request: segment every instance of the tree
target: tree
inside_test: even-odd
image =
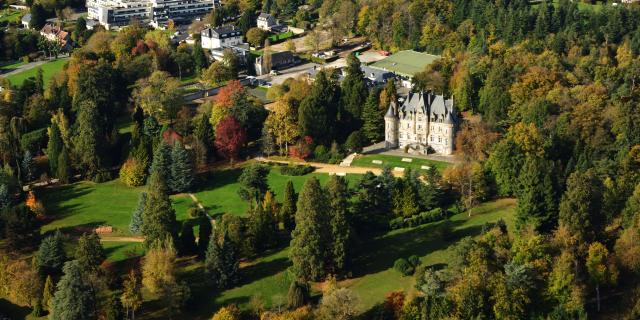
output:
[[[356,294],[349,289],[345,288],[338,288],[324,294],[320,303],[319,310],[322,319],[348,320],[355,319],[359,312],[358,309],[359,299]]]
[[[131,319],[135,320],[135,312],[141,307],[143,300],[141,289],[141,282],[139,277],[133,268],[131,269],[128,274],[124,280],[123,285],[123,291],[120,300],[122,304],[125,309],[125,316],[128,317],[131,313]]]
[[[352,52],[347,58],[346,76],[345,77],[341,84],[341,100],[342,110],[340,110],[339,120],[346,124],[352,123],[358,126],[363,115],[362,108],[369,94],[367,87],[364,81],[364,75],[361,69],[359,59]]]
[[[295,280],[292,281],[288,291],[287,300],[287,305],[289,309],[296,309],[301,307],[308,303],[309,299],[309,289],[308,285]]]
[[[33,213],[24,205],[20,205],[12,208],[4,213],[4,229],[5,243],[8,249],[15,252],[20,251],[27,250],[38,246],[40,239],[40,227]]]
[[[153,159],[151,166],[149,170],[150,176],[156,173],[160,175],[164,180],[166,182],[171,180],[171,165],[172,147],[162,141],[156,148],[154,152]]]
[[[215,61],[204,71],[202,75],[202,79],[212,86],[218,86],[226,81],[234,79],[233,78],[232,70],[221,61]]]
[[[63,268],[64,274],[57,285],[57,289],[52,302],[50,319],[55,320],[67,320],[96,319],[96,305],[97,303],[95,293],[88,281],[87,277],[83,272],[77,260],[66,262]]]
[[[295,217],[297,209],[296,206],[297,198],[298,198],[293,185],[293,183],[290,179],[286,184],[284,192],[283,201],[280,211],[281,220],[284,228],[289,234],[294,230],[295,226]]]
[[[218,288],[227,288],[234,284],[238,281],[239,265],[239,261],[237,257],[237,251],[234,243],[229,238],[226,232],[221,239],[218,239],[214,236],[210,239],[206,254],[205,263],[205,269],[208,273]]]
[[[145,238],[145,245],[147,248],[157,241],[163,241],[167,240],[175,243],[177,236],[175,211],[172,207],[167,191],[167,187],[164,178],[158,173],[154,172],[151,176],[150,181],[147,200],[143,214],[143,218],[142,233]]]
[[[125,185],[133,187],[141,186],[145,183],[146,173],[146,166],[135,158],[128,158],[125,162],[120,169],[119,174],[120,179]]]
[[[176,251],[171,240],[157,240],[152,243],[146,253],[142,263],[142,282],[145,287],[153,293],[163,295],[166,288],[176,283],[176,278],[175,261],[177,256]]]
[[[230,160],[231,164],[238,157],[241,147],[243,147],[247,139],[246,131],[234,117],[228,116],[220,122],[216,128],[215,141],[215,145],[222,156]]]
[[[99,172],[103,168],[104,160],[101,155],[100,151],[106,144],[103,142],[101,128],[98,120],[99,116],[97,105],[89,101],[82,103],[79,111],[77,120],[78,126],[77,132],[73,140],[73,144],[75,148],[75,153],[77,156],[78,164],[82,172],[85,172],[88,177],[95,179]]]
[[[190,189],[194,181],[194,168],[188,152],[181,143],[176,143],[173,147],[171,155],[171,177],[169,180],[170,189],[174,192],[184,192]]]
[[[207,249],[211,240],[212,228],[212,224],[208,217],[206,216],[200,219],[199,224],[198,246],[198,250],[200,257],[204,256]]]
[[[84,233],[78,240],[78,246],[75,252],[75,257],[83,271],[87,274],[96,274],[100,269],[102,262],[106,259],[106,255],[97,233],[93,232],[89,234]]]
[[[193,226],[187,222],[183,222],[181,231],[180,236],[180,247],[179,247],[181,255],[189,255],[195,253],[197,248],[193,231]]]
[[[45,282],[43,291],[42,296],[42,305],[45,309],[50,311],[52,308],[51,304],[55,293],[55,286],[52,279],[51,275],[47,275]]]
[[[63,143],[60,131],[57,122],[52,122],[50,127],[48,133],[49,138],[46,151],[49,161],[50,173],[57,174],[58,170],[58,159],[63,147]]]
[[[331,236],[330,241],[331,255],[328,263],[332,274],[343,272],[349,267],[351,231],[351,227],[348,218],[349,214],[348,210],[349,202],[348,204],[349,194],[346,179],[333,175],[326,186],[329,206],[330,224]]]
[[[38,3],[34,3],[31,7],[30,13],[31,15],[31,19],[29,23],[29,27],[33,29],[39,29],[43,27],[46,22],[47,16],[48,15],[46,10],[45,9],[42,4]]]
[[[32,306],[36,309],[41,293],[41,281],[39,276],[37,270],[24,259],[20,259],[11,262],[6,265],[1,272],[3,280],[4,291],[9,300],[16,304]]]
[[[290,259],[292,260],[294,273],[298,279],[307,280],[318,280],[325,275],[325,262],[327,257],[328,219],[328,212],[329,208],[327,202],[326,197],[317,179],[313,177],[306,181],[300,193],[297,204],[297,210],[295,219],[296,225],[292,235],[290,254]]]
[[[347,148],[349,152],[356,153],[362,152],[363,147],[366,145],[366,138],[360,130],[356,130],[351,133],[348,137],[345,143],[345,148]]]
[[[10,207],[12,202],[12,197],[9,191],[9,189],[8,185],[4,183],[0,183],[0,211],[4,210]]]
[[[70,182],[71,176],[71,171],[69,155],[67,148],[63,147],[60,153],[57,163],[57,169],[56,174],[61,184],[66,184]]]
[[[167,72],[161,71],[155,71],[147,78],[138,80],[137,87],[132,94],[137,106],[142,108],[146,113],[157,118],[172,121],[175,119],[183,101],[183,93],[180,81],[170,76]]]
[[[194,64],[196,71],[197,74],[199,74],[205,69],[208,67],[208,59],[201,45],[200,41],[199,41],[193,46],[192,57],[193,55]]]
[[[277,149],[277,147],[275,143],[274,135],[272,134],[267,126],[263,125],[260,141],[260,148],[261,150],[265,155],[270,156],[276,153]]]
[[[129,226],[129,231],[134,234],[139,234],[142,230],[143,218],[143,214],[146,206],[147,198],[147,193],[145,192],[139,193],[138,202],[132,214]]]
[[[609,255],[609,252],[605,246],[598,242],[593,242],[589,247],[586,263],[587,270],[592,281],[595,286],[597,297],[597,310],[600,311],[600,286],[605,285],[612,285],[616,284],[618,276],[618,271],[612,259]]]
[[[260,47],[264,41],[266,37],[266,36],[265,32],[261,29],[256,27],[253,27],[247,31],[246,37],[247,41],[248,42],[254,47]]]
[[[271,167],[261,164],[254,164],[243,169],[242,173],[238,179],[240,186],[238,193],[242,199],[256,205],[260,203],[269,189],[267,178]]]
[[[289,99],[281,98],[276,101],[264,124],[265,128],[274,135],[276,144],[278,144],[281,151],[288,152],[288,147],[290,144],[294,144],[299,135],[298,118],[298,114],[295,107]]]
[[[376,90],[372,90],[369,94],[364,105],[362,112],[363,127],[362,128],[363,135],[367,138],[370,143],[376,143],[384,139],[384,127],[385,125],[384,120],[379,110],[378,103],[378,95]]]
[[[325,71],[320,71],[317,75],[310,94],[302,101],[298,111],[298,121],[300,132],[300,136],[310,136],[316,141],[321,144],[327,144],[333,141],[334,135],[333,128],[333,124],[336,119],[338,99],[338,88],[334,81],[329,78]]]
[[[54,234],[44,239],[40,245],[36,258],[36,264],[40,272],[44,275],[56,274],[61,271],[63,265],[66,260],[66,256],[64,251],[62,235],[58,229]]]
[[[638,227],[634,227],[626,228],[620,235],[615,244],[615,255],[620,264],[620,266],[626,270],[637,274],[640,270],[640,234]]]
[[[532,225],[538,232],[548,233],[557,225],[557,209],[558,197],[555,191],[556,189],[553,178],[553,165],[546,160],[535,157],[527,157],[525,164],[521,171],[519,179],[521,185],[518,192],[518,205],[516,213],[516,218],[517,224],[521,229],[526,225]]]
[[[560,223],[567,227],[573,235],[577,236],[584,241],[600,232],[604,226],[604,218],[601,211],[602,195],[601,190],[603,190],[601,183],[597,177],[592,171],[584,172],[576,171],[570,175],[567,181],[567,187],[560,203],[559,212]]]

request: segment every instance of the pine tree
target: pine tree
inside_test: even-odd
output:
[[[155,173],[159,173],[166,184],[171,180],[171,163],[172,147],[161,141],[157,146],[153,156],[153,158],[149,173],[150,173],[148,184],[151,180],[151,176]]]
[[[75,152],[78,156],[78,165],[87,176],[93,179],[97,177],[98,173],[102,169],[103,161],[100,150],[105,147],[106,143],[103,143],[98,119],[99,113],[96,104],[89,101],[81,103],[77,118],[78,128],[76,136],[74,137],[73,144],[75,148]]]
[[[129,227],[130,232],[134,234],[138,234],[142,231],[143,219],[143,214],[146,206],[147,198],[147,192],[143,192],[139,194],[138,202],[136,207],[132,214],[130,222]]]
[[[211,240],[212,230],[212,226],[211,222],[207,216],[201,218],[199,223],[198,246],[198,251],[200,256],[204,256],[205,252],[206,252],[208,247]]]
[[[208,67],[208,59],[203,49],[200,44],[201,43],[196,43],[193,47],[192,56],[193,54],[194,63],[197,75],[198,73],[199,75],[202,71]]]
[[[50,172],[52,175],[58,173],[58,160],[63,147],[63,143],[60,130],[58,125],[56,121],[53,121],[48,131],[49,137],[47,148],[46,152],[48,157],[49,162]]]
[[[193,226],[187,222],[183,222],[180,235],[180,250],[182,255],[190,255],[196,252],[197,245],[196,247],[195,237],[193,231]]]
[[[247,232],[248,240],[252,248],[254,253],[262,252],[272,246],[275,242],[275,221],[271,212],[265,209],[261,204],[256,207],[249,210],[247,225]]]
[[[22,165],[23,173],[24,176],[27,181],[31,181],[35,178],[36,165],[32,155],[30,151],[26,150],[24,153],[21,165]]]
[[[36,264],[41,274],[56,274],[62,269],[63,265],[66,260],[66,256],[64,251],[62,235],[58,229],[54,234],[44,239],[40,245],[36,258]]]
[[[362,114],[363,124],[362,131],[364,135],[371,143],[375,143],[384,140],[384,127],[385,125],[383,116],[380,114],[378,104],[378,95],[376,91],[372,91],[367,98]]]
[[[172,149],[171,156],[171,173],[169,183],[170,187],[173,192],[184,192],[190,189],[194,180],[194,168],[188,152],[181,143],[175,143]]]
[[[546,233],[552,231],[556,226],[558,217],[557,198],[552,178],[552,164],[545,160],[529,157],[526,161],[520,173],[519,179],[520,185],[518,193],[518,204],[516,212],[516,220],[518,227],[522,229],[526,225],[531,225],[539,232]]]
[[[364,76],[360,66],[360,62],[353,52],[347,58],[346,75],[341,85],[341,101],[342,109],[339,113],[339,120],[346,125],[351,124],[348,129],[357,129],[359,123],[362,115],[362,107],[365,103],[368,94],[368,90],[364,81]]]
[[[50,319],[53,320],[73,320],[96,319],[96,305],[98,301],[96,301],[95,293],[77,261],[73,260],[66,263],[63,268],[64,274],[57,285],[57,289],[51,304],[52,305]]]
[[[348,202],[349,196],[347,183],[345,179],[334,175],[331,178],[326,187],[328,200],[330,208],[329,212],[330,216],[331,244],[327,247],[331,248],[331,255],[328,260],[328,265],[330,273],[335,274],[345,271],[348,266],[349,253],[351,233],[350,226],[348,219]]]
[[[83,234],[78,241],[78,246],[75,253],[75,257],[81,267],[85,273],[94,273],[98,271],[102,262],[107,258],[98,235],[94,232],[87,234]]]
[[[295,227],[295,221],[296,209],[297,195],[294,189],[293,183],[290,179],[286,185],[284,193],[284,197],[281,209],[280,210],[280,214],[284,229],[289,233],[293,231]]]
[[[320,71],[317,75],[310,94],[303,99],[298,110],[298,119],[300,131],[300,136],[311,136],[315,142],[326,145],[335,139],[333,129],[337,114],[336,105],[338,105],[338,88],[334,81],[329,78],[325,71]]]
[[[325,263],[328,252],[326,241],[328,237],[329,228],[328,221],[328,212],[329,208],[327,204],[326,198],[318,180],[314,176],[306,181],[300,193],[297,204],[296,221],[296,226],[292,234],[290,257],[292,261],[294,272],[298,279],[309,280],[320,280],[325,274]]]
[[[148,247],[155,242],[169,240],[173,243],[176,243],[176,219],[175,212],[171,205],[169,197],[167,193],[167,187],[163,176],[158,171],[154,171],[149,180],[149,187],[147,201],[143,215],[143,220],[142,233],[145,238],[145,246]]]
[[[42,296],[42,302],[43,308],[47,310],[51,310],[51,303],[54,296],[55,290],[55,288],[51,275],[47,275],[45,282],[45,283]]]
[[[214,283],[220,288],[227,288],[236,283],[238,279],[239,263],[237,256],[237,251],[235,245],[225,233],[221,242],[214,236],[210,239],[206,254],[205,263],[205,268],[206,270],[212,278]]]
[[[60,184],[66,184],[70,182],[71,176],[71,172],[69,156],[66,147],[63,147],[59,154],[57,164],[56,175],[59,180]]]

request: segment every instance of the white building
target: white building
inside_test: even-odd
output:
[[[457,128],[457,112],[454,107],[453,100],[447,100],[441,95],[435,95],[425,92],[410,93],[399,108],[396,103],[392,102],[385,116],[385,140],[387,148],[407,148],[425,154],[432,152],[447,155],[453,154],[454,148],[454,141]]]
[[[267,13],[262,13],[258,16],[257,21],[257,27],[261,29],[266,31],[270,31],[272,27],[278,24],[276,19],[271,15]]]
[[[214,8],[220,6],[220,0],[87,0],[86,4],[88,13],[88,19],[96,20],[108,29],[115,27],[120,27],[128,25],[131,20],[135,19],[143,23],[149,23],[156,27],[164,27],[170,19],[176,22],[182,22],[189,21],[198,16],[204,16]]]
[[[201,31],[201,44],[202,48],[210,50],[217,50],[225,48],[239,45],[243,43],[243,37],[242,33],[239,29],[232,25],[228,25],[215,28],[207,28]]]

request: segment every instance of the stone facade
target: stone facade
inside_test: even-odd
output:
[[[457,112],[454,107],[453,100],[446,99],[441,95],[435,95],[427,92],[410,93],[398,108],[398,103],[392,102],[385,116],[385,140],[387,148],[408,148],[424,154],[431,152],[446,155],[452,154],[454,150],[454,141],[458,123]]]

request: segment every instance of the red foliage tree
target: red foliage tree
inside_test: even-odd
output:
[[[296,145],[289,148],[289,153],[290,157],[299,159],[304,160],[311,154],[313,145],[313,139],[309,136],[304,136]]]
[[[135,47],[133,48],[132,49],[132,55],[134,56],[141,55],[147,53],[148,49],[148,48],[144,41],[140,39],[137,42]]]
[[[384,305],[385,314],[390,318],[395,319],[399,319],[402,313],[403,305],[404,307],[405,296],[404,292],[400,291],[394,291],[387,294]]]
[[[244,92],[244,88],[241,83],[237,80],[233,80],[228,82],[225,86],[221,88],[217,94],[214,99],[214,103],[219,106],[229,108],[233,106],[233,98],[235,94],[240,94]]]
[[[230,160],[231,164],[236,159],[242,146],[246,143],[247,137],[246,131],[238,121],[232,116],[228,116],[220,121],[216,128],[215,143],[216,147],[221,155],[225,158]]]

